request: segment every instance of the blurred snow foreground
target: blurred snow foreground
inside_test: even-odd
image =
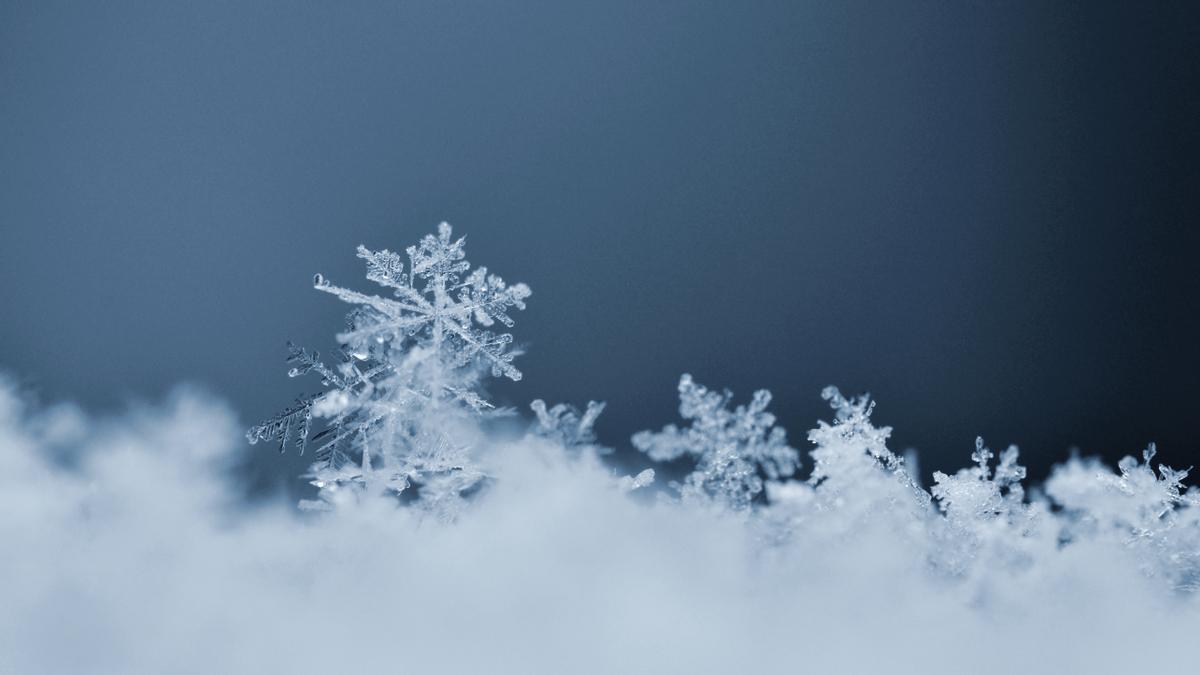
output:
[[[315,456],[308,478],[319,491],[299,509],[277,502],[249,507],[239,499],[229,469],[242,451],[234,414],[211,396],[181,388],[163,406],[138,408],[115,418],[92,418],[68,404],[39,409],[6,380],[0,390],[0,673],[658,673],[774,672],[895,673],[1137,673],[1180,668],[1200,623],[1200,496],[1181,486],[1187,472],[1152,466],[1153,446],[1115,469],[1078,457],[1057,468],[1041,490],[1026,492],[1015,447],[996,455],[978,439],[968,469],[935,476],[931,492],[887,446],[890,428],[874,426],[872,401],[825,389],[833,416],[809,432],[811,470],[806,480],[795,478],[802,457],[775,422],[765,390],[735,408],[730,393],[710,390],[684,374],[679,385],[681,426],[636,434],[631,443],[651,461],[692,460],[695,470],[678,484],[654,484],[653,469],[622,477],[607,466],[591,427],[604,405],[592,402],[584,410],[535,401],[528,432],[505,433],[483,391],[486,376],[518,378],[511,335],[491,332],[497,322],[509,328],[531,291],[465,263],[462,243],[445,224],[405,255],[359,248],[370,279],[390,290],[390,297],[366,295],[315,278],[316,287],[354,305],[331,366],[312,351],[291,347],[292,376],[316,373],[324,388],[249,431],[250,441],[269,440]]]

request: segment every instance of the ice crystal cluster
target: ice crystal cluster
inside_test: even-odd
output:
[[[954,584],[973,603],[987,602],[999,579],[1017,578],[1036,562],[1083,542],[1101,541],[1136,558],[1139,570],[1175,591],[1191,593],[1200,583],[1200,498],[1181,485],[1188,472],[1150,466],[1152,445],[1141,463],[1127,457],[1115,475],[1098,463],[1074,459],[1054,473],[1043,491],[1029,496],[1022,484],[1026,474],[1015,445],[996,455],[979,437],[970,456],[972,465],[953,474],[934,472],[932,489],[926,490],[906,459],[887,448],[891,429],[873,424],[874,402],[867,396],[846,397],[834,386],[821,392],[834,414],[808,433],[812,469],[804,481],[796,477],[801,458],[770,411],[771,393],[757,390],[748,403],[732,406],[733,393],[708,389],[684,373],[678,384],[679,414],[688,424],[634,434],[631,445],[655,463],[688,461],[691,469],[683,480],[660,487],[659,497],[682,508],[734,515],[764,547],[825,546],[876,529],[919,560],[925,574]],[[300,505],[324,508],[415,490],[419,497],[406,501],[455,520],[487,475],[478,462],[479,420],[492,409],[481,391],[484,376],[521,378],[512,363],[511,335],[491,332],[496,322],[511,328],[510,309],[522,309],[530,291],[524,284],[511,285],[465,261],[464,243],[446,224],[401,255],[358,247],[370,279],[391,291],[388,299],[335,286],[317,274],[315,287],[355,306],[338,338],[338,366],[327,367],[315,353],[291,346],[292,376],[315,372],[327,388],[248,431],[249,439],[318,446],[310,477],[321,498]],[[565,403],[549,406],[538,398],[530,406],[535,416],[528,438],[547,441],[575,462],[597,462],[612,450],[597,443],[594,426],[605,405],[592,400],[583,411]],[[621,493],[652,485],[655,469],[608,481]],[[326,420],[325,429],[309,437],[314,416]]]
[[[489,377],[520,378],[508,329],[531,291],[466,263],[463,241],[444,224],[402,254],[358,248],[369,279],[385,290],[378,296],[316,280],[316,288],[352,305],[332,359],[289,346],[290,375],[318,379],[322,388],[249,431],[248,438],[310,454],[315,498],[300,503],[245,504],[229,471],[243,450],[233,412],[211,396],[183,388],[161,406],[140,406],[119,417],[95,418],[68,404],[40,409],[3,377],[0,385],[0,673],[297,673],[362,672],[611,673],[615,672],[1094,673],[1188,672],[1186,646],[1200,630],[1200,493],[1184,484],[1188,471],[1153,464],[1155,446],[1110,468],[1097,460],[1072,457],[1039,486],[1029,486],[1015,446],[996,453],[978,438],[964,470],[934,473],[928,490],[911,457],[895,454],[870,398],[824,389],[832,413],[808,432],[806,454],[791,445],[760,390],[743,404],[684,375],[678,384],[680,422],[633,436],[633,453],[612,454],[595,431],[603,403],[577,407],[534,400],[526,433],[496,419],[484,387]],[[683,480],[655,482],[655,468],[677,475]]]

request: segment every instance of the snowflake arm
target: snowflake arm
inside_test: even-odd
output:
[[[286,409],[270,419],[252,427],[246,433],[247,440],[252,445],[260,441],[279,440],[279,453],[285,452],[288,441],[293,438],[302,455],[307,441],[312,418],[312,409],[314,398],[297,398],[296,404]]]

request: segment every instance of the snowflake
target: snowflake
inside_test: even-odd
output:
[[[1017,463],[1019,452],[1015,445],[1001,452],[994,473],[989,465],[995,455],[978,436],[971,457],[976,466],[959,470],[953,475],[935,471],[932,493],[945,517],[929,521],[931,540],[938,543],[929,552],[929,561],[933,568],[952,577],[970,581],[963,588],[976,603],[986,602],[994,580],[1004,575],[1022,573],[1030,567],[1034,559],[1056,545],[1052,531],[1039,525],[1046,519],[1043,503],[1025,503],[1022,482],[1026,475],[1026,469]]]
[[[818,447],[812,454],[816,463],[809,482],[817,484],[839,469],[845,474],[844,464],[857,464],[860,468],[873,466],[877,464],[894,471],[902,466],[902,460],[888,449],[886,443],[892,431],[891,427],[875,427],[870,418],[876,406],[867,394],[847,399],[836,386],[827,386],[821,394],[835,412],[835,421],[832,425],[822,420],[808,435],[809,440]]]
[[[1123,457],[1118,464],[1120,476],[1100,476],[1102,483],[1110,486],[1126,496],[1135,499],[1137,508],[1140,512],[1138,520],[1149,522],[1159,521],[1175,509],[1177,505],[1197,502],[1184,497],[1182,483],[1191,469],[1179,470],[1160,464],[1156,475],[1151,463],[1157,452],[1156,444],[1152,443],[1143,452],[1143,462],[1139,463],[1136,459],[1130,456]]]
[[[810,452],[814,469],[805,484],[771,482],[768,486],[768,541],[787,541],[799,529],[829,540],[853,535],[877,527],[901,538],[913,536],[907,525],[915,520],[920,523],[930,514],[929,495],[912,476],[906,459],[899,457],[886,447],[892,428],[874,425],[872,418],[875,406],[868,395],[845,397],[836,387],[828,386],[820,393],[835,412],[833,423],[822,421],[806,435],[815,448]]]
[[[1190,471],[1159,465],[1156,474],[1152,461],[1158,448],[1152,443],[1143,451],[1143,462],[1127,455],[1118,464],[1119,475],[1097,462],[1072,458],[1066,465],[1058,467],[1046,485],[1046,493],[1064,508],[1065,521],[1060,537],[1064,542],[1100,538],[1115,542],[1132,552],[1144,574],[1166,580],[1175,589],[1189,592],[1200,590],[1200,498],[1195,489],[1185,490],[1182,483]]]
[[[775,416],[765,411],[772,397],[766,389],[755,392],[749,405],[741,405],[730,412],[728,405],[733,396],[729,391],[715,392],[695,383],[690,375],[684,373],[679,382],[680,415],[693,423],[685,430],[669,424],[659,432],[642,431],[634,435],[632,441],[635,447],[657,461],[670,461],[686,455],[697,460],[696,470],[686,479],[683,489],[685,497],[705,496],[719,499],[735,510],[745,509],[764,488],[759,470],[772,480],[791,475],[799,465],[798,452],[787,444],[785,429],[775,426]]]
[[[1024,492],[1020,482],[1026,475],[1026,468],[1016,463],[1019,455],[1017,446],[1010,446],[1001,453],[994,477],[988,464],[995,454],[984,445],[983,437],[977,437],[971,457],[976,466],[960,470],[952,476],[939,471],[934,473],[935,484],[932,490],[933,496],[938,499],[944,511],[956,520],[987,519],[997,516],[1008,515],[1018,510],[1023,500]]]
[[[347,329],[339,335],[338,363],[330,367],[317,354],[289,344],[289,377],[317,373],[326,391],[298,398],[296,404],[246,432],[249,441],[278,440],[282,452],[292,440],[302,454],[309,443],[317,444],[316,459],[308,474],[326,504],[339,502],[348,489],[400,493],[416,485],[420,502],[443,514],[456,510],[460,496],[475,489],[485,476],[472,466],[467,449],[446,435],[454,421],[493,409],[480,393],[482,374],[519,380],[522,373],[510,363],[518,352],[510,348],[513,335],[490,330],[497,322],[511,328],[510,309],[522,310],[531,290],[524,284],[509,285],[482,267],[472,270],[465,259],[464,238],[452,239],[450,226],[442,222],[436,235],[426,235],[418,245],[407,248],[408,274],[401,256],[388,250],[372,251],[360,245],[357,255],[366,262],[367,278],[392,291],[389,298],[366,294],[333,285],[320,274],[314,276],[314,287],[356,306],[347,316]],[[328,420],[324,429],[310,437],[314,417]]]

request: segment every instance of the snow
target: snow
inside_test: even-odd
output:
[[[182,389],[160,406],[136,408],[119,417],[93,418],[70,406],[34,409],[9,385],[0,390],[0,568],[0,673],[486,672],[491,673],[733,672],[1042,673],[1130,673],[1179,668],[1177,648],[1190,643],[1200,625],[1200,605],[1183,580],[1196,562],[1177,555],[1196,550],[1196,511],[1157,477],[1126,478],[1130,495],[1112,481],[1120,475],[1094,462],[1073,459],[1048,482],[1048,492],[1066,501],[1062,513],[1039,512],[1041,536],[1031,536],[989,497],[963,502],[971,544],[960,547],[952,499],[945,514],[921,507],[907,485],[880,464],[856,490],[833,473],[819,483],[778,482],[778,502],[747,515],[654,498],[646,489],[627,494],[595,453],[569,451],[549,438],[516,434],[479,440],[481,463],[495,479],[451,525],[384,497],[351,500],[330,512],[306,516],[281,499],[249,507],[238,498],[229,468],[242,450],[233,413],[212,396]],[[951,569],[935,563],[951,553],[968,563]]]

